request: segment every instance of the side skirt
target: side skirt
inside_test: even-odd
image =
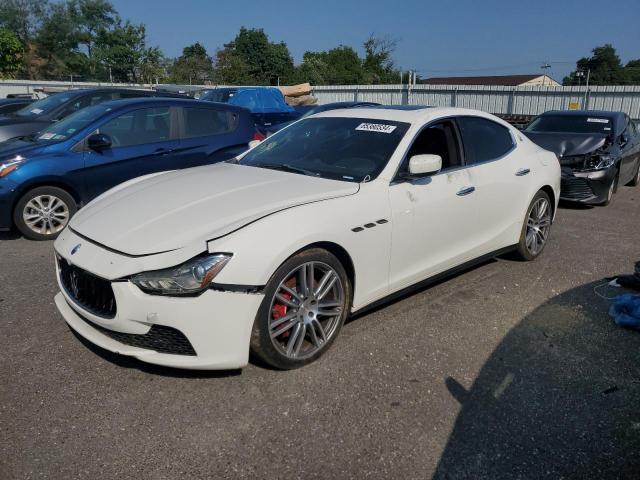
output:
[[[365,313],[392,301],[429,286],[456,275],[477,265],[501,255],[515,250],[518,245],[514,245],[505,247],[481,256],[440,273],[418,282],[414,284],[392,293],[382,298],[351,312],[351,316]]]

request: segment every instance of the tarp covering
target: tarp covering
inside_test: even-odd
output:
[[[253,113],[274,113],[295,112],[291,106],[287,105],[281,92],[277,88],[265,87],[263,88],[241,88],[229,99],[228,103],[249,109]]]

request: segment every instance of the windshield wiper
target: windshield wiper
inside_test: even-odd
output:
[[[264,168],[300,174],[312,176],[319,176],[319,173],[286,164],[255,164],[254,167]]]

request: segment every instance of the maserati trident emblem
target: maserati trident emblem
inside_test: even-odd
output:
[[[73,255],[81,248],[81,244],[79,244],[72,248],[70,254]]]

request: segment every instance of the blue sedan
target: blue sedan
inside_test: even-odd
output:
[[[256,132],[249,110],[231,105],[187,100],[150,98],[112,101],[85,108],[33,135],[0,143],[0,230],[7,230],[15,226],[26,237],[37,240],[52,239],[63,229],[77,209],[105,191],[132,178],[156,172],[197,166],[230,159],[244,151]]]

